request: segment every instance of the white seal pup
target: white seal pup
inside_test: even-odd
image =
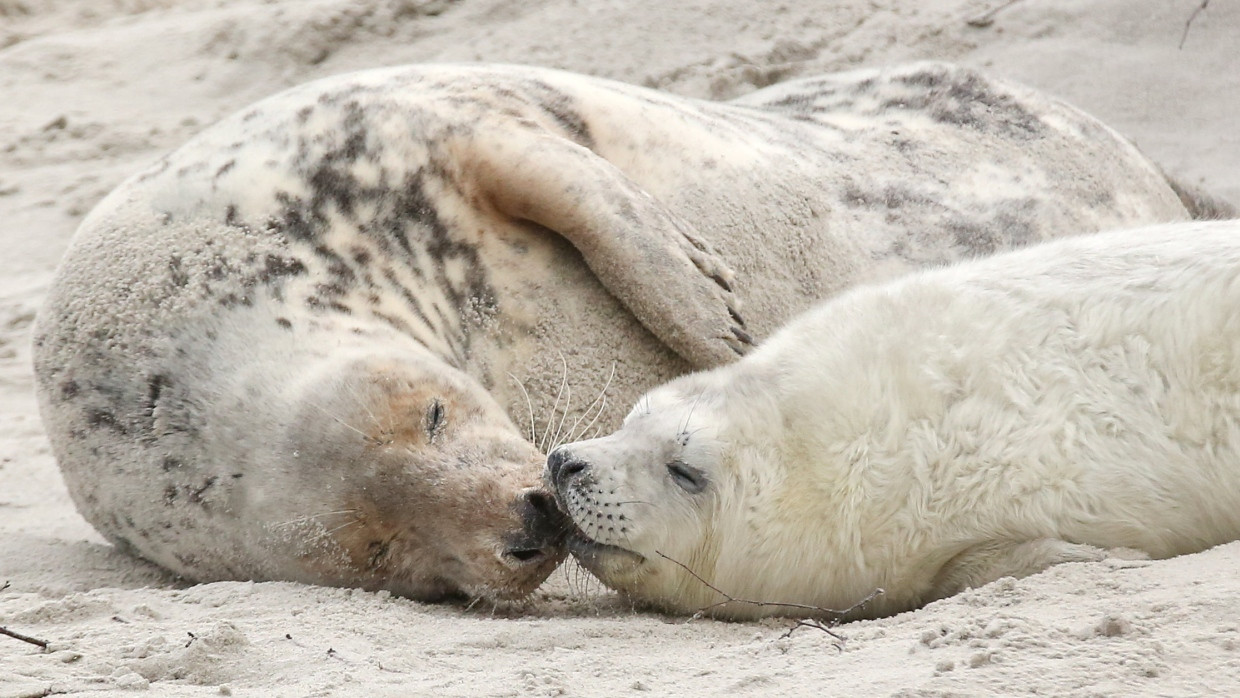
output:
[[[853,615],[872,616],[903,611],[1004,576],[1027,576],[1058,562],[1098,560],[1110,549],[1127,548],[1158,558],[1189,553],[1240,538],[1240,221],[1181,224],[1071,238],[847,292],[798,318],[737,364],[677,379],[646,394],[613,435],[564,446],[550,453],[546,476],[576,527],[569,549],[607,585],[664,609],[689,613],[724,600],[702,580],[735,598],[843,609],[881,588],[885,592]],[[727,603],[715,614],[738,619],[800,610]]]
[[[282,579],[383,588],[427,600],[451,593],[513,597],[532,589],[560,560],[553,506],[536,488],[544,458],[509,417],[546,413],[561,381],[561,354],[578,393],[597,394],[617,361],[611,396],[623,404],[664,379],[727,361],[799,308],[859,281],[1038,241],[1066,230],[1092,230],[1189,216],[1171,185],[1132,145],[1087,115],[1035,92],[939,63],[783,83],[726,105],[683,99],[613,82],[530,67],[432,65],[391,68],[335,77],[290,89],[215,125],[119,187],[84,220],[39,316],[34,360],[42,415],[67,485],[81,513],[109,539],[190,579]],[[746,329],[737,308],[742,301],[754,315]],[[529,385],[531,408],[510,373]]]

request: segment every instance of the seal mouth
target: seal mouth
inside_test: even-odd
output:
[[[631,574],[645,565],[647,558],[639,553],[617,546],[599,542],[588,537],[573,524],[565,542],[569,553],[587,570],[601,581],[610,586],[612,581],[619,581],[618,577]]]
[[[630,550],[617,546],[599,542],[588,537],[578,529],[570,532],[566,541],[569,552],[581,562],[598,561],[602,558],[607,558],[608,564],[621,560],[635,564],[645,563],[645,556]]]
[[[566,500],[563,480],[557,483],[555,475],[548,475],[546,481],[561,522],[563,543],[569,553],[586,569],[606,584],[611,576],[629,572],[642,566],[646,561],[646,557],[636,552],[611,544],[600,542],[590,537],[576,521]],[[560,471],[562,466],[554,466],[555,471]],[[563,453],[557,449],[556,453]]]

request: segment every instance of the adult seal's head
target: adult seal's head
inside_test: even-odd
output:
[[[59,443],[58,454],[68,469],[90,458],[105,458],[111,466],[89,477],[69,469],[75,501],[103,533],[123,547],[191,579],[281,579],[391,591],[425,601],[457,596],[498,599],[521,597],[536,588],[563,558],[562,526],[548,495],[536,486],[542,458],[478,382],[417,346],[379,332],[355,335],[286,328],[256,307],[227,321],[245,323],[227,330],[213,320],[168,328],[172,341],[159,343],[174,360],[146,368],[147,378],[131,390],[116,359],[96,352],[68,364],[57,379],[55,400],[78,405],[75,411],[51,411],[50,427],[73,430],[77,438]]]
[[[516,598],[531,592],[562,559],[562,524],[549,495],[530,484],[543,459],[539,451],[519,435],[501,409],[477,383],[428,356],[344,356],[330,358],[287,387],[283,424],[263,434],[283,437],[270,449],[254,443],[260,460],[245,470],[244,494],[252,507],[261,502],[268,518],[273,510],[286,510],[288,520],[264,523],[262,535],[288,541],[290,550],[281,576],[300,566],[311,569],[307,580],[385,589],[424,600],[462,593],[471,597]],[[281,548],[269,540],[262,549]]]

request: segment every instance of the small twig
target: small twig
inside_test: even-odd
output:
[[[11,586],[11,581],[5,581],[3,585],[1,586],[0,587],[0,592],[1,592],[7,589]]]
[[[722,596],[725,600],[704,607],[695,612],[691,618],[700,618],[714,609],[731,603],[735,603],[760,607],[788,608],[802,610],[817,614],[837,616],[830,622],[833,626],[842,617],[862,607],[884,592],[882,588],[876,588],[861,600],[847,608],[842,610],[830,609],[812,605],[784,602],[757,601],[737,598],[721,590],[707,581],[687,566],[659,551],[655,551],[658,555],[682,568],[708,588]],[[841,642],[845,641],[844,637],[832,631],[820,618],[811,618],[795,621],[795,625],[782,637],[788,637],[798,627],[812,627],[820,630]]]
[[[47,651],[49,643],[45,641],[10,630],[0,625],[0,635],[5,635],[21,641],[36,645]]]
[[[1207,8],[1210,0],[1202,0],[1201,4],[1195,9],[1186,21],[1181,39],[1179,43],[1178,49],[1182,50],[1191,26],[1199,14]]]
[[[1020,1],[1021,0],[1009,0],[1001,5],[974,17],[965,21],[967,25],[977,28],[985,28],[992,25],[997,14]]]

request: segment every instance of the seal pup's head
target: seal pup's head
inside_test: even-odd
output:
[[[738,597],[749,589],[745,582],[768,555],[754,529],[766,525],[759,503],[783,476],[762,466],[765,439],[753,440],[748,433],[756,429],[767,430],[752,419],[762,409],[750,409],[751,415],[739,414],[729,403],[744,399],[752,379],[735,380],[724,369],[687,376],[660,387],[640,399],[617,432],[605,437],[564,445],[549,454],[544,477],[574,527],[568,538],[569,551],[605,584],[637,600],[671,611],[694,612],[724,599],[704,582],[724,588]],[[721,615],[735,616],[731,609]]]
[[[565,524],[549,493],[537,486],[543,455],[522,437],[501,408],[476,381],[431,356],[402,356],[396,359],[365,357],[332,362],[294,388],[294,413],[281,448],[290,477],[279,481],[299,483],[292,491],[268,494],[282,509],[303,512],[316,508],[326,515],[306,518],[303,532],[291,538],[309,581],[381,589],[428,601],[455,595],[496,599],[518,598],[532,592],[563,560]]]

